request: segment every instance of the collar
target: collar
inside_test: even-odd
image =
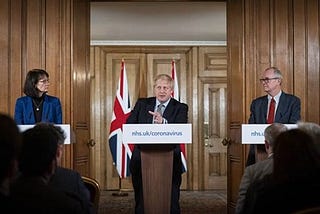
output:
[[[280,90],[280,92],[276,95],[273,97],[276,102],[277,103],[279,103],[280,97],[282,93],[282,90]],[[268,93],[268,99],[269,103],[272,98],[272,95],[271,97]]]
[[[165,102],[163,103],[159,103],[161,102],[156,99],[156,108],[159,104],[163,104],[165,109],[169,103],[171,99],[169,99]]]

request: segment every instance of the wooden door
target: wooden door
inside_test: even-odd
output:
[[[243,11],[243,0],[239,1],[228,1],[227,12],[228,16],[227,18],[228,22],[227,28],[228,42],[228,118],[227,122],[228,130],[227,137],[224,143],[228,145],[227,159],[228,169],[227,177],[228,175],[227,188],[227,207],[228,213],[234,213],[238,195],[239,186],[243,172],[244,166],[244,160],[246,156],[246,147],[241,144],[240,135],[241,137],[241,124],[246,121],[244,108],[245,96],[244,88],[246,73],[245,68],[243,36],[244,38],[243,19],[244,16]]]
[[[115,48],[109,47],[91,47],[91,102],[91,133],[92,137],[96,142],[94,149],[94,177],[100,182],[102,189],[132,189],[131,177],[124,179],[120,179],[116,170],[112,162],[112,158],[109,147],[108,140],[111,119],[120,70],[121,60],[124,59],[126,68],[131,106],[133,108],[138,98],[141,97],[153,96],[153,78],[160,73],[166,73],[171,75],[171,60],[175,58],[179,82],[180,82],[180,95],[182,102],[186,99],[186,75],[185,71],[186,67],[186,58],[184,53],[179,53],[173,48],[173,53],[169,53],[159,54],[159,52],[163,52],[163,48],[146,48],[142,51],[138,50],[134,47],[119,47]],[[186,179],[184,179],[182,187],[186,189]]]
[[[154,96],[153,91],[153,85],[155,76],[159,74],[163,73],[167,74],[171,76],[171,63],[174,58],[176,65],[176,69],[179,87],[180,97],[180,101],[188,104],[186,100],[187,85],[186,82],[187,75],[186,68],[187,68],[186,61],[186,56],[183,52],[182,54],[178,53],[171,53],[173,54],[167,53],[169,54],[147,54],[147,63],[148,73],[147,77],[148,97]],[[181,189],[187,189],[187,173],[182,174],[182,180]],[[188,148],[186,145],[186,151],[188,154]]]
[[[227,185],[227,163],[226,159],[227,155],[227,147],[222,144],[223,139],[226,137],[227,123],[227,112],[226,108],[227,104],[227,62],[226,47],[219,46],[221,47],[199,47],[199,89],[198,94],[199,104],[198,108],[199,118],[199,145],[203,150],[199,152],[203,153],[199,166],[203,167],[202,171],[203,173],[202,189],[207,190],[211,190],[215,189],[226,190]]]
[[[226,85],[227,81],[226,74],[226,46],[212,47],[145,47],[141,48],[131,47],[91,47],[91,110],[91,134],[96,143],[93,160],[94,166],[94,177],[100,182],[102,189],[131,189],[131,178],[120,180],[113,164],[108,142],[108,138],[115,94],[120,71],[121,58],[125,59],[126,68],[128,79],[131,107],[132,109],[138,97],[153,96],[153,78],[160,73],[165,73],[171,75],[171,60],[175,59],[180,93],[180,100],[189,105],[188,122],[193,123],[193,143],[187,146],[187,160],[188,172],[183,174],[182,189],[197,190],[226,189],[226,147],[221,144],[226,134],[226,108],[227,104],[226,97],[227,92]],[[205,145],[213,145],[212,147]]]
[[[140,54],[117,54],[111,53],[107,55],[107,80],[112,88],[107,89],[107,93],[112,91],[112,98],[111,102],[113,103],[115,96],[116,88],[118,84],[119,76],[121,68],[121,60],[124,59],[128,81],[129,95],[130,97],[131,109],[133,108],[136,101],[140,96],[145,97],[146,95],[146,91],[143,83],[145,79],[145,56]],[[112,186],[113,189],[118,186],[124,189],[132,189],[132,185],[131,176],[121,180],[117,179],[118,178],[118,174],[114,166],[110,167],[107,167],[107,184],[109,184],[109,181],[113,181]],[[110,116],[107,122],[109,124],[111,120]],[[108,171],[112,171],[112,173],[108,173]],[[113,186],[116,182],[117,186]],[[109,159],[112,157],[108,155]],[[109,82],[111,79],[112,83]]]

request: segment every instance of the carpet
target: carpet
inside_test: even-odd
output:
[[[218,190],[219,191],[180,191],[180,200],[181,214],[208,214],[212,213],[217,214],[226,214],[227,212],[226,203],[227,205],[226,192]],[[100,197],[99,210],[98,214],[134,214],[134,193],[131,191],[126,193],[129,195],[125,196],[113,196],[113,194],[117,194],[117,191],[102,191]]]

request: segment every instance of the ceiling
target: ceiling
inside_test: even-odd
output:
[[[162,45],[173,44],[195,44],[214,45],[226,43],[226,2],[209,2],[204,2],[91,2],[91,45],[113,45],[136,44],[157,44]]]

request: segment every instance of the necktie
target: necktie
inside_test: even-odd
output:
[[[165,106],[163,104],[159,104],[157,107],[156,112],[157,110],[158,114],[159,112],[162,117],[164,109]],[[153,123],[157,123],[155,121],[155,116],[153,119]]]
[[[161,115],[162,117],[164,110],[164,105],[163,104],[159,104],[157,107],[157,113],[158,111]]]
[[[267,121],[268,124],[270,124],[274,122],[275,106],[275,102],[274,98],[272,98],[270,103],[268,116]]]

